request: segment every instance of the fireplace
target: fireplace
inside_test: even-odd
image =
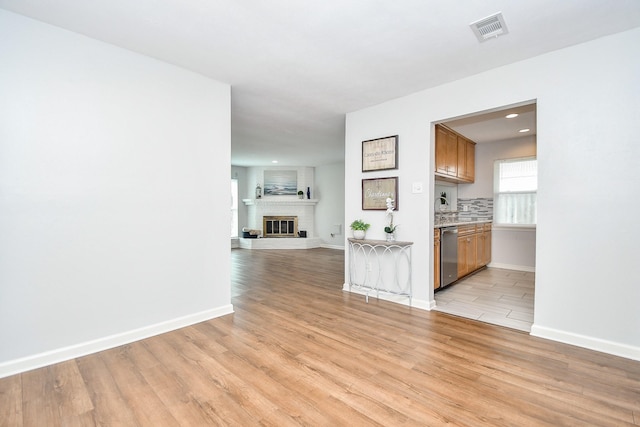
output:
[[[297,237],[298,233],[298,220],[297,216],[263,216],[263,235],[265,238],[276,237]]]
[[[300,199],[296,197],[278,196],[272,196],[259,199],[242,199],[248,209],[246,227],[261,231],[261,238],[250,239],[246,238],[239,239],[240,248],[251,249],[307,249],[319,247],[323,240],[315,236],[314,225],[314,210],[318,200],[312,199]]]

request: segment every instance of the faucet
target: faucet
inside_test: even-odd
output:
[[[443,223],[447,221],[446,215],[444,212],[446,208],[444,210],[441,206],[437,218],[439,223]],[[445,195],[441,195],[435,198],[435,200],[440,202],[444,201],[444,206],[449,206],[449,203]],[[441,205],[442,207],[442,202]]]

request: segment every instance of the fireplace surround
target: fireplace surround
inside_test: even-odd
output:
[[[247,227],[261,230],[261,237],[267,237],[265,232],[267,228],[264,223],[264,217],[297,217],[297,224],[290,233],[287,224],[287,235],[276,238],[241,239],[239,243],[241,248],[254,249],[307,249],[321,246],[322,240],[315,235],[315,207],[318,202],[318,199],[301,199],[290,197],[263,197],[259,199],[243,199],[243,203],[247,206]],[[298,232],[302,235],[306,234],[306,238],[300,238]],[[282,229],[280,222],[277,228]]]

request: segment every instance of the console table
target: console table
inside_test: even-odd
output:
[[[402,297],[408,297],[411,305],[412,292],[411,275],[412,268],[411,261],[411,251],[413,242],[394,241],[390,242],[383,240],[361,240],[349,238],[349,256],[350,260],[349,283],[349,290],[353,287],[365,291],[366,300],[368,304],[369,292],[375,292],[378,299],[381,292]]]

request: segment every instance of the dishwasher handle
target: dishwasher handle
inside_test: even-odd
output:
[[[456,228],[442,228],[441,231],[442,234],[458,234],[458,229]]]

